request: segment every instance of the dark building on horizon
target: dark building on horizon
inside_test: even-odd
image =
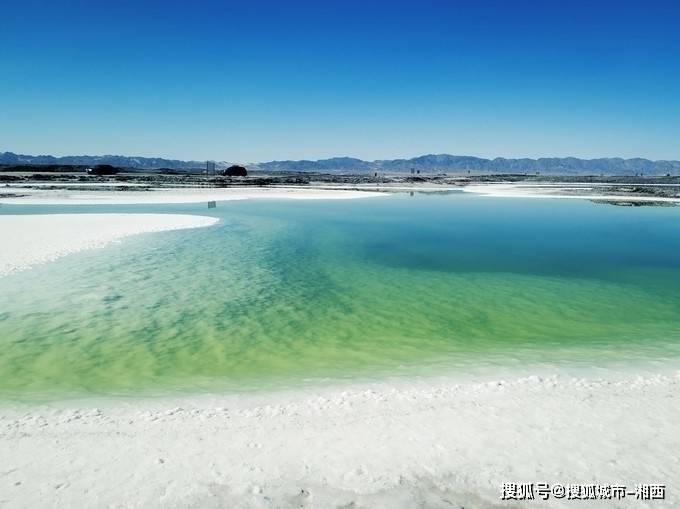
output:
[[[238,176],[243,177],[247,176],[247,170],[244,166],[236,165],[232,165],[223,172],[224,177],[225,176]]]

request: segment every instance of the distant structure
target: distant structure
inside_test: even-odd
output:
[[[232,165],[223,172],[224,177],[225,176],[236,176],[243,177],[247,176],[247,170],[245,167],[238,165]]]
[[[206,174],[209,175],[214,175],[216,171],[216,163],[213,161],[206,161]]]
[[[92,168],[87,168],[86,172],[90,175],[113,175],[117,174],[119,170],[115,167],[111,165],[105,164],[100,164],[102,165],[97,165]]]

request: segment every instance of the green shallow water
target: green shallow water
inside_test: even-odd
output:
[[[215,210],[203,204],[150,206],[64,207],[2,206],[0,213],[153,212],[210,214],[220,217],[220,224],[210,228],[140,235],[103,249],[84,252],[0,280],[0,396],[14,398],[96,394],[138,395],[257,388],[358,377],[377,378],[401,374],[468,373],[479,369],[537,364],[597,366],[615,362],[675,362],[680,356],[680,207],[618,207],[581,201],[496,199],[463,194],[415,195],[348,201],[244,201],[219,203]]]

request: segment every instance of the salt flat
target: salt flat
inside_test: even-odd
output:
[[[52,507],[404,507],[518,507],[499,500],[502,482],[594,483],[599,484],[672,483],[680,469],[680,437],[675,430],[680,416],[680,372],[663,375],[620,375],[610,378],[575,378],[567,375],[488,378],[484,381],[412,380],[271,392],[143,400],[85,400],[41,405],[17,404],[0,410],[0,457],[4,458],[0,475],[0,502],[5,507],[34,507],[49,499]],[[580,502],[599,507],[678,507],[678,493],[669,490],[665,501],[636,500]],[[579,501],[552,499],[548,507],[572,507]],[[531,507],[544,507],[537,499]]]

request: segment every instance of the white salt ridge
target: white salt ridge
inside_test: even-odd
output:
[[[579,502],[571,500],[551,500],[548,507],[571,507],[580,503],[595,507],[677,507],[680,440],[676,425],[680,418],[680,372],[668,375],[632,376],[611,380],[548,375],[475,382],[447,379],[393,382],[249,394],[146,400],[104,400],[43,405],[16,404],[0,410],[0,457],[4,458],[0,478],[0,502],[9,507],[38,507],[48,500],[53,507],[332,507],[410,508],[415,507],[519,507],[499,500],[501,482],[621,483],[633,488],[635,483],[666,483],[666,501]],[[531,507],[546,507],[536,500]]]
[[[483,184],[474,184],[463,187],[463,191],[494,197],[523,198],[546,198],[569,199],[580,199],[600,201],[663,203],[680,203],[680,198],[658,196],[628,195],[611,195],[598,193],[598,188],[606,186],[602,184],[588,184],[576,183],[570,184],[536,183],[532,184],[510,183],[487,183]],[[659,187],[674,187],[671,185],[659,185]]]
[[[102,204],[164,204],[197,203],[212,201],[227,201],[249,199],[299,199],[303,200],[346,199],[368,198],[386,195],[379,192],[291,187],[269,188],[236,187],[226,188],[150,188],[144,191],[116,191],[72,190],[23,188],[14,185],[10,191],[21,196],[0,198],[0,203],[11,204],[53,205]]]
[[[50,214],[48,215],[0,215],[0,277],[24,270],[34,265],[48,262],[69,254],[88,249],[100,248],[128,236],[143,233],[183,229],[209,226],[218,222],[218,218],[192,215],[148,214]]]

